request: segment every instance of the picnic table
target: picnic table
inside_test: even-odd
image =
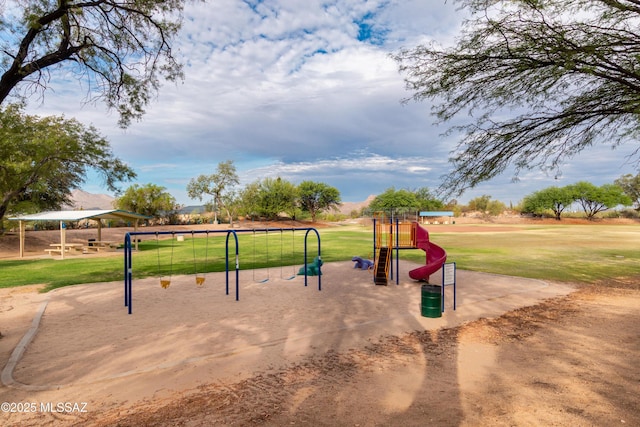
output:
[[[64,249],[65,253],[76,252],[83,252],[84,245],[77,243],[64,243]],[[62,250],[63,244],[61,243],[53,243],[49,245],[53,248],[49,249],[45,249],[45,252],[47,252],[51,255],[54,253],[62,254]]]
[[[87,251],[92,250],[98,252],[102,250],[112,250],[118,248],[118,243],[113,241],[90,240],[89,239],[88,244],[85,248]]]

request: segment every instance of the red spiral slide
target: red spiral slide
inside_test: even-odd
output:
[[[426,261],[425,265],[413,270],[409,271],[409,276],[415,280],[423,280],[428,281],[430,275],[439,270],[446,261],[447,255],[445,250],[441,247],[429,241],[429,234],[427,230],[418,224],[416,224],[416,247],[425,251],[426,255]]]

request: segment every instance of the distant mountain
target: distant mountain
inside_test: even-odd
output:
[[[82,190],[77,189],[72,191],[72,205],[67,205],[63,206],[63,210],[77,210],[81,209],[86,210],[92,210],[96,209],[101,210],[105,210],[114,209],[113,203],[116,198],[103,194],[94,194],[86,192]]]
[[[371,202],[375,199],[376,195],[369,195],[365,201],[361,202],[343,202],[338,209],[339,213],[346,215],[350,215],[351,212],[355,211],[359,213],[364,208],[368,207]]]

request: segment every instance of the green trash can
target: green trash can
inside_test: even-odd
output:
[[[424,317],[437,318],[442,316],[442,299],[441,286],[435,285],[422,285],[421,296],[421,315]]]

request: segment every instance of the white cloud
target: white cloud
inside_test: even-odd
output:
[[[152,182],[167,187],[181,203],[190,204],[184,189],[190,178],[213,172],[220,161],[233,160],[244,183],[266,176],[279,176],[297,182],[308,179],[325,182],[338,188],[346,201],[358,201],[391,187],[400,188],[437,187],[450,168],[447,159],[456,142],[455,136],[442,137],[443,128],[434,127],[428,103],[401,105],[400,100],[409,95],[389,53],[403,46],[410,47],[431,37],[446,45],[457,35],[462,17],[451,0],[423,0],[259,1],[220,0],[213,3],[187,3],[183,29],[175,45],[185,65],[185,82],[165,84],[143,120],[124,131],[116,127],[117,115],[105,113],[103,104],[83,104],[87,89],[61,73],[52,74],[52,89],[41,106],[36,99],[29,108],[39,114],[65,114],[97,127],[111,142],[115,153],[138,171],[140,183]],[[518,183],[510,183],[508,173],[465,194],[465,199],[486,193],[506,202],[519,200],[538,185],[552,185],[553,179],[533,171]],[[589,170],[610,178],[630,171],[616,168],[616,153],[605,161],[592,162],[589,153],[568,164],[564,180]]]

